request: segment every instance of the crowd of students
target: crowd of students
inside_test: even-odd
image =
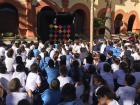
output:
[[[89,48],[89,43],[80,39],[73,41],[67,41],[56,43],[45,42],[44,44],[41,42],[32,42],[20,41],[12,41],[10,45],[5,45],[1,40],[0,44],[0,105],[140,105],[140,45],[139,40],[132,41],[112,40],[100,40],[94,41],[93,51],[94,52],[90,53]]]

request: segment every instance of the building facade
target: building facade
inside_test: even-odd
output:
[[[48,18],[47,17],[43,19],[42,17],[47,15],[50,20],[49,14],[51,14],[51,16],[56,15],[54,16],[58,15],[58,20],[62,21],[66,21],[67,24],[68,18],[63,20],[60,18],[62,17],[57,14],[63,14],[67,13],[73,16],[71,23],[73,22],[74,32],[74,33],[81,34],[88,36],[90,31],[90,0],[0,0],[0,33],[9,32],[13,32],[14,34],[18,34],[22,36],[23,37],[30,38],[34,38],[38,36],[40,31],[44,32],[43,31],[43,27],[44,28],[45,31],[45,23],[46,24],[52,20],[46,21],[44,20]],[[131,31],[139,33],[140,31],[140,14],[139,9],[140,11],[140,5],[139,0],[112,0],[111,10],[112,18],[112,32],[113,34],[126,33],[127,31]],[[94,16],[100,18],[104,18],[106,13],[106,8],[107,0],[95,0],[95,11]],[[43,35],[46,35],[46,33],[40,33]],[[42,29],[42,24],[44,24]],[[67,17],[69,17],[68,14]],[[48,15],[46,14],[49,13]]]

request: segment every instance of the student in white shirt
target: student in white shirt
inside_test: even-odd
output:
[[[101,87],[97,90],[96,95],[98,98],[98,105],[119,105],[117,101],[116,102],[115,97],[114,93],[110,90],[111,89],[105,86],[103,86]]]
[[[140,60],[140,52],[138,48],[133,48],[133,53],[131,55],[134,59],[136,61]]]
[[[24,71],[25,68],[24,65],[20,64],[18,66],[17,64],[16,70],[13,74],[12,78],[18,78],[19,79],[21,84],[23,88],[25,87],[26,77],[27,79],[26,73]]]
[[[9,84],[9,89],[10,93],[7,94],[6,99],[6,105],[17,105],[20,100],[25,99],[29,99],[28,95],[26,94],[28,93],[20,92],[19,92],[21,85],[19,79],[15,78],[11,80]]]
[[[103,54],[105,49],[107,45],[107,42],[105,40],[101,46],[100,51],[101,54]]]
[[[12,77],[12,74],[8,74],[6,71],[6,68],[4,64],[0,63],[0,81],[3,86],[5,89],[6,90],[8,90],[8,85]]]
[[[38,68],[39,70],[37,63],[36,65],[35,63],[31,65],[31,72],[28,74],[26,82],[26,87],[25,85],[26,91],[27,91],[29,96],[32,96],[32,94],[37,88],[41,86],[41,79],[39,75],[38,74]]]
[[[122,87],[119,87],[117,91],[116,92],[117,97],[120,98],[119,101],[120,105],[134,105],[135,98],[136,94],[136,89],[131,86],[135,83],[135,77],[129,74],[127,76],[126,74],[125,80],[126,86]]]
[[[118,70],[119,70],[119,66],[120,62],[119,58],[115,58],[117,57],[113,58],[113,64],[112,62],[111,67],[113,71],[114,72]]]
[[[30,50],[28,54],[28,56],[26,60],[26,65],[24,66],[28,68],[29,71],[31,66],[35,61],[35,57],[34,56],[33,50]]]
[[[102,78],[106,81],[107,85],[111,88],[110,89],[114,90],[114,81],[113,74],[111,72],[111,68],[110,64],[106,63],[104,65],[104,73],[101,74]]]
[[[65,84],[70,83],[74,84],[73,83],[72,78],[67,75],[67,71],[68,73],[66,66],[61,66],[59,72],[60,72],[60,76],[57,77],[57,78],[60,82],[60,88],[62,88]]]
[[[7,56],[5,60],[5,63],[7,70],[8,73],[12,73],[13,71],[14,57],[13,59],[14,51],[13,49],[9,49],[7,53]]]

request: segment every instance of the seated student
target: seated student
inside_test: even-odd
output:
[[[54,66],[54,62],[51,58],[48,63],[48,67],[45,68],[45,69],[47,76],[47,81],[49,85],[53,79],[57,79],[57,78],[59,74],[58,68],[57,70]]]
[[[40,53],[40,51],[38,49],[38,43],[35,43],[35,48],[34,46],[33,52],[35,57],[39,55]]]
[[[28,93],[19,92],[21,85],[19,79],[15,78],[11,80],[9,84],[9,89],[10,93],[8,93],[8,95],[6,97],[6,105],[17,105],[20,100],[25,99],[29,99],[28,95],[26,94]]]
[[[32,95],[37,88],[40,87],[41,83],[41,81],[40,77],[38,73],[38,69],[39,69],[37,64],[32,64],[31,67],[31,72],[28,74],[25,87],[27,92],[28,92],[29,96],[33,96]]]
[[[6,67],[1,61],[0,63],[0,81],[3,86],[6,90],[8,89],[8,85],[12,77],[12,74],[8,74],[6,68]]]
[[[74,86],[74,85],[67,83],[67,85],[66,83],[62,89],[61,93],[62,97],[62,102],[59,104],[57,105],[83,105],[83,104],[80,100],[76,100],[76,90]]]
[[[135,77],[129,74],[125,76],[125,80],[126,86],[122,87],[119,87],[117,91],[116,92],[117,97],[120,98],[119,101],[120,105],[134,105],[134,102],[136,94],[136,89],[131,86],[135,83]]]
[[[42,105],[57,105],[60,101],[60,95],[61,97],[60,88],[60,84],[59,80],[55,79],[51,81],[50,88],[45,90],[41,95],[41,98],[43,102]]]
[[[114,82],[113,78],[114,80],[113,75],[111,72],[111,68],[110,64],[106,63],[104,65],[104,73],[101,74],[102,78],[106,81],[107,85],[111,88],[110,89],[114,90]]]
[[[24,71],[25,68],[24,65],[20,64],[18,66],[17,64],[16,70],[13,74],[12,78],[18,78],[19,79],[21,84],[24,89],[25,86],[25,82],[27,77],[25,72]]]
[[[65,84],[69,83],[73,83],[72,78],[68,76],[68,75],[67,71],[68,73],[66,66],[61,66],[59,71],[60,73],[60,77],[59,75],[57,79],[60,81],[60,88],[62,88]]]
[[[12,73],[13,71],[14,57],[13,59],[14,54],[14,50],[13,49],[9,49],[7,53],[7,56],[5,60],[5,63],[7,70],[8,73]]]
[[[113,92],[107,87],[105,86],[100,87],[97,91],[96,94],[96,95],[98,99],[98,105],[119,105],[117,101],[115,100],[115,96]]]
[[[25,66],[30,70],[31,65],[35,62],[35,58],[34,55],[33,50],[30,50],[27,57],[26,61],[26,65]]]

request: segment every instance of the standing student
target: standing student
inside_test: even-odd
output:
[[[119,105],[117,101],[116,102],[115,97],[114,93],[110,90],[111,89],[105,86],[103,86],[101,87],[97,90],[96,95],[98,99],[98,105]]]
[[[129,74],[125,76],[125,80],[126,86],[121,87],[120,86],[116,92],[117,97],[120,98],[119,101],[120,105],[134,105],[135,98],[136,94],[136,89],[131,86],[135,83],[135,77]]]

